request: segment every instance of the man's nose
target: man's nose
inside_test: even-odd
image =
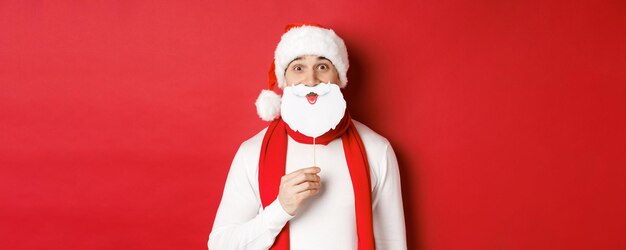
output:
[[[318,78],[315,72],[309,72],[304,82],[303,82],[306,86],[311,87],[313,87],[317,85],[321,82]]]

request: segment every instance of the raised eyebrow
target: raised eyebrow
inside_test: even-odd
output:
[[[300,56],[301,57],[297,57],[293,59],[290,63],[291,63],[298,60],[302,60],[304,58]],[[318,56],[319,57],[316,59],[320,60],[324,60],[331,61],[327,58],[322,56]]]
[[[320,56],[316,59],[321,60],[325,60],[331,62],[330,60],[325,57],[321,56]]]
[[[293,59],[293,60],[289,62],[288,66],[290,67],[292,66],[291,64],[298,60],[302,60],[304,58],[301,56],[299,57],[297,57]],[[332,62],[328,59],[327,58],[322,56],[318,56],[317,60],[319,61],[324,60],[325,60],[331,63],[332,65]],[[286,68],[285,70],[287,70]]]
[[[300,60],[304,59],[302,58],[304,57],[297,57],[295,58],[291,61],[290,61],[288,65],[289,65],[295,61]]]

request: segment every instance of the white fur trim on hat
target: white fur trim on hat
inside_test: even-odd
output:
[[[261,91],[255,103],[257,110],[257,112],[260,118],[265,121],[272,121],[280,116],[281,97],[275,91],[265,89]]]
[[[306,25],[292,28],[287,32],[283,34],[275,52],[274,60],[276,77],[278,86],[282,89],[286,86],[285,77],[285,71],[289,63],[297,57],[304,55],[313,55],[322,56],[330,60],[337,70],[340,81],[339,86],[343,88],[347,83],[347,72],[349,65],[347,50],[344,42],[333,30],[312,26]]]

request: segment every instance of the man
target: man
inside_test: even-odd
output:
[[[344,41],[331,30],[314,24],[294,24],[287,27],[276,49],[270,76],[270,90],[263,90],[256,103],[259,117],[271,122],[269,126],[242,144],[234,158],[226,182],[223,195],[208,242],[208,247],[213,250],[228,249],[406,249],[405,227],[398,166],[394,151],[387,140],[359,122],[351,119],[340,89],[347,85],[348,56]],[[282,98],[271,90],[276,83],[283,91]]]

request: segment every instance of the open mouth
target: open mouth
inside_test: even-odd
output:
[[[312,105],[316,103],[318,96],[316,93],[312,92],[310,92],[310,93],[306,95],[306,97],[309,103]]]

